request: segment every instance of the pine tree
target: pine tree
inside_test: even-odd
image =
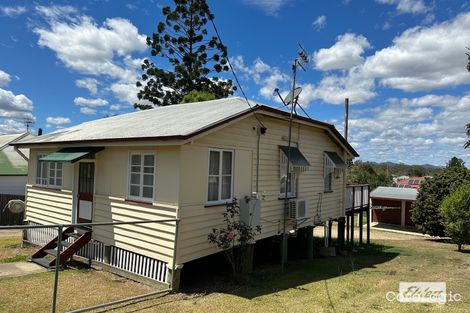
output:
[[[231,80],[224,80],[212,75],[230,70],[227,61],[227,48],[220,42],[216,36],[210,36],[206,26],[207,22],[214,18],[205,0],[174,0],[175,8],[165,7],[161,10],[166,21],[158,23],[157,32],[147,39],[147,44],[151,49],[151,56],[158,59],[159,65],[167,61],[173,70],[166,70],[158,66],[149,59],[144,59],[142,66],[142,80],[136,83],[137,87],[141,88],[137,95],[139,100],[146,100],[152,104],[134,104],[137,109],[149,109],[155,106],[162,106],[181,103],[184,97],[191,93],[210,93],[216,99],[228,97],[236,90]]]

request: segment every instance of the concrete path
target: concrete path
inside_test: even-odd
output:
[[[16,262],[14,263],[8,263],[0,264],[0,279],[4,277],[19,276],[42,272],[46,272],[46,269],[34,263],[30,262]]]
[[[20,230],[0,230],[0,237],[22,237],[22,231]]]

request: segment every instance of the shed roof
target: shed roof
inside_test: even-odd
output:
[[[377,187],[376,189],[371,192],[370,197],[373,198],[387,199],[400,200],[405,200],[412,201],[416,200],[417,194],[418,193],[417,189],[408,188],[386,187]]]
[[[185,140],[240,117],[250,115],[255,111],[259,113],[272,113],[287,116],[287,112],[251,102],[252,110],[243,98],[237,97],[216,100],[158,107],[154,109],[129,113],[111,117],[94,120],[37,137],[20,141],[14,145],[32,146],[38,144],[66,144],[90,142],[96,142],[100,143],[112,141],[143,140]],[[353,156],[358,156],[357,152],[350,146],[333,125],[296,115],[294,119],[301,120],[314,126],[326,129],[336,141],[342,144]]]

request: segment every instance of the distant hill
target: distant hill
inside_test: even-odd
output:
[[[433,176],[437,172],[443,168],[441,167],[430,164],[410,165],[402,163],[388,162],[381,162],[361,161],[357,161],[354,163],[361,162],[365,164],[369,164],[373,167],[376,172],[380,173],[385,173],[388,175],[404,176],[402,175],[411,176]]]

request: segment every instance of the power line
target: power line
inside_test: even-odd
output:
[[[233,75],[238,86],[244,98],[250,109],[251,110],[253,111],[254,115],[261,127],[265,127],[263,123],[261,122],[253,108],[250,103],[237,76],[228,56],[228,52],[226,50],[226,59]],[[221,44],[226,48],[226,47],[223,43],[221,37],[219,33],[216,25],[214,21],[213,16],[210,15],[209,18],[212,24],[217,37]]]

